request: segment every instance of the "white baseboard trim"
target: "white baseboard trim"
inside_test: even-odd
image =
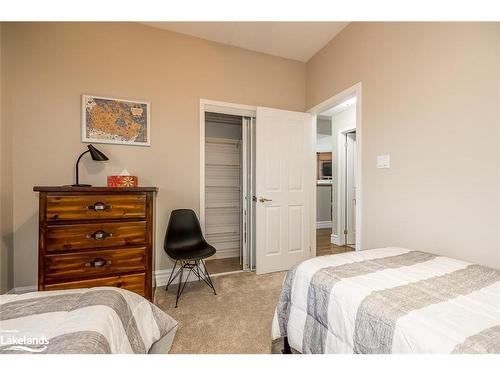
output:
[[[167,285],[168,280],[172,271],[172,268],[168,269],[158,270],[155,270],[153,275],[154,277],[156,287],[160,286],[164,286]],[[197,276],[192,272],[191,273],[189,277],[189,281],[193,281],[198,280]],[[178,277],[171,283],[173,284],[177,284],[178,282]]]
[[[331,243],[337,245],[337,246],[341,246],[340,241],[338,235],[334,234],[332,234],[331,237]]]
[[[154,274],[153,274],[155,282],[155,286],[158,287],[167,285],[168,280],[170,276],[172,269],[167,269],[154,271]],[[242,272],[246,272],[248,271],[239,270],[235,271],[232,271],[215,274],[210,275],[211,278],[220,276],[233,274]],[[198,277],[191,272],[189,277],[189,281],[198,281]],[[178,277],[172,281],[171,285],[174,284],[178,284]],[[184,282],[184,276],[183,279]]]
[[[30,286],[16,287],[8,291],[6,294],[22,294],[26,293],[33,292],[37,291],[38,289],[36,285],[34,285]]]
[[[321,229],[332,228],[332,221],[317,221],[316,223],[316,227],[317,229]]]

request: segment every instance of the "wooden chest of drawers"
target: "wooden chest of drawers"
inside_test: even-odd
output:
[[[153,296],[152,280],[154,215],[154,201],[157,188],[152,187],[130,188],[86,187],[44,187],[38,186],[33,189],[39,193],[39,239],[38,290],[50,290],[104,286],[112,286],[125,288],[152,300]]]

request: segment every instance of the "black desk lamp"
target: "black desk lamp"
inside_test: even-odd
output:
[[[79,181],[79,162],[83,155],[89,152],[90,152],[91,156],[94,161],[105,161],[109,160],[107,156],[100,151],[96,149],[93,145],[89,144],[88,146],[88,150],[82,153],[78,158],[76,164],[76,183],[70,186],[77,187],[89,187],[92,185],[86,184],[80,184]]]

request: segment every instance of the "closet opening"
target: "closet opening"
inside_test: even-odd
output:
[[[204,146],[205,151],[204,164],[204,232],[206,239],[217,251],[215,255],[206,260],[207,269],[212,274],[217,274],[254,269],[254,232],[253,228],[254,212],[253,192],[254,188],[254,168],[252,146],[255,119],[251,117],[208,111],[204,111]]]

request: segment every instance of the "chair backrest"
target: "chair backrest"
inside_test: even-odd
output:
[[[177,252],[184,248],[195,246],[205,242],[199,221],[194,211],[190,209],[180,209],[172,211],[167,228],[164,244],[165,251],[170,255],[170,252]]]

